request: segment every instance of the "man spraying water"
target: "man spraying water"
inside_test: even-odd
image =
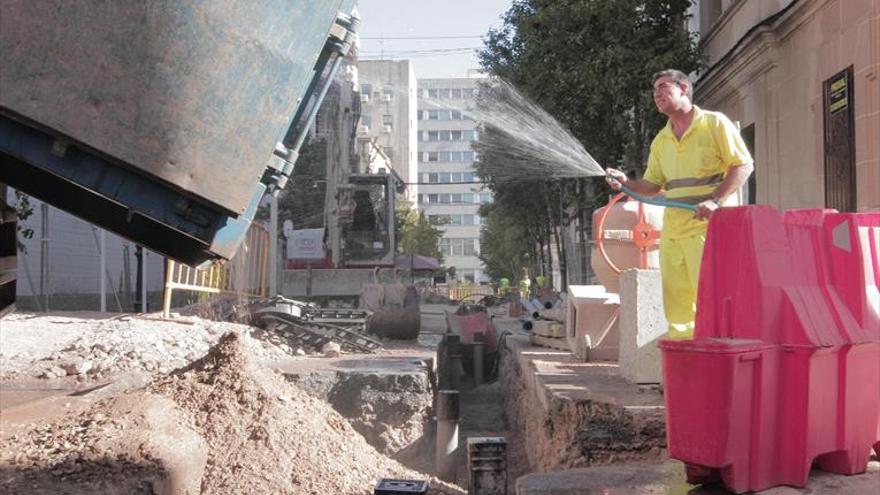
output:
[[[669,326],[668,338],[689,339],[693,336],[697,287],[701,259],[710,215],[724,205],[733,205],[732,194],[744,184],[753,170],[753,160],[737,129],[727,117],[720,113],[700,109],[691,102],[692,85],[684,73],[672,69],[659,72],[653,78],[653,98],[659,112],[669,117],[667,124],[656,136],[651,145],[647,168],[642,180],[629,179],[621,170],[607,169],[608,183],[617,191],[623,187],[637,194],[652,196],[665,189],[667,200],[694,206],[692,210],[680,208],[666,208],[660,244],[660,265],[663,287],[664,311]]]

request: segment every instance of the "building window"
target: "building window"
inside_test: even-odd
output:
[[[437,98],[438,96],[438,90],[436,89],[428,89],[428,97],[431,98]]]
[[[451,90],[452,92],[452,98],[455,99],[461,99],[462,95],[462,89],[460,88],[455,88]]]
[[[387,99],[391,99],[394,91],[392,86],[389,84],[384,84],[383,87],[382,92],[383,96]]]
[[[370,96],[372,93],[372,85],[367,83],[361,85],[361,94],[363,95]]]
[[[370,115],[361,114],[360,121],[361,125],[368,128],[371,126],[371,119]]]
[[[382,148],[383,152],[389,160],[393,160],[393,147],[388,146]]]
[[[392,115],[388,114],[384,114],[382,119],[383,123],[383,125],[391,126],[393,123],[393,119]]]
[[[446,221],[447,224],[453,226],[469,226],[480,225],[481,221],[480,217],[478,215],[468,214],[453,214],[451,215],[441,215]]]
[[[473,256],[477,254],[477,250],[476,245],[478,240],[473,238],[440,238],[439,248],[443,254],[449,256]]]

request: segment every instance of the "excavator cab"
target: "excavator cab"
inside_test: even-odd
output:
[[[343,227],[343,266],[349,267],[374,266],[393,266],[396,246],[394,218],[396,181],[392,174],[352,174],[348,179],[351,189],[350,203],[353,207],[350,224]]]

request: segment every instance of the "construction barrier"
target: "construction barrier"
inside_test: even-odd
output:
[[[203,268],[194,268],[167,258],[163,303],[163,316],[167,318],[170,313],[173,290],[184,290],[217,295],[232,295],[248,298],[259,298],[268,296],[268,276],[269,231],[261,225],[252,222],[244,241],[236,254],[232,259],[222,262],[215,262]]]
[[[712,215],[701,269],[694,340],[688,341],[661,340],[667,412],[667,437],[670,457],[684,461],[690,483],[722,481],[733,492],[757,491],[776,485],[805,486],[813,461],[824,471],[850,475],[865,472],[871,448],[880,449],[880,213],[841,213],[831,210],[794,210],[782,215],[769,206],[725,208]]]
[[[452,287],[448,287],[438,286],[434,288],[436,292],[447,297],[452,300],[461,301],[467,300],[470,302],[476,302],[483,297],[496,295],[496,291],[492,286],[486,285],[474,285],[476,286]]]

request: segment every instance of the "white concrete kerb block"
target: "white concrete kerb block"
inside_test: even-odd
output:
[[[630,269],[621,273],[620,280],[621,291],[620,296],[621,311],[620,316],[620,367],[622,376],[635,383],[662,383],[661,355],[656,341],[666,335],[668,325],[664,317],[661,279],[659,270]]]

